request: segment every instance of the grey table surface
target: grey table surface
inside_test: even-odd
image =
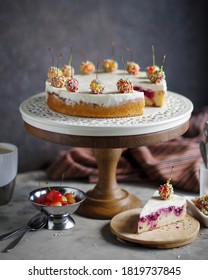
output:
[[[208,259],[208,229],[201,225],[199,234],[193,242],[187,245],[178,248],[170,249],[158,249],[148,248],[135,244],[127,244],[120,241],[110,232],[110,220],[100,220],[83,217],[75,213],[73,217],[76,223],[74,227],[68,230],[58,231],[43,229],[34,232],[30,232],[26,234],[16,248],[9,252],[5,253],[1,252],[13,238],[6,240],[0,242],[0,259],[3,260],[97,260],[178,260],[191,260]],[[15,188],[12,200],[8,205],[0,206],[0,235],[17,228],[26,225],[27,221],[38,211],[28,202],[28,196],[29,192],[46,184],[46,177],[44,171],[33,171],[33,172],[18,174]],[[131,193],[136,195],[145,203],[152,195],[157,185],[152,183],[132,183],[120,182],[120,186]],[[65,181],[64,185],[78,188],[86,191],[94,187],[94,184],[90,184],[82,181]],[[180,195],[189,195],[189,193],[177,190],[174,191]],[[49,186],[56,183],[60,185],[60,182],[52,182],[48,181]]]

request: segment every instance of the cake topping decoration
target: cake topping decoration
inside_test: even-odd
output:
[[[62,72],[65,77],[69,77],[74,75],[75,71],[74,68],[69,65],[63,65],[62,70]]]
[[[125,76],[125,70],[124,71],[124,78],[122,78],[119,80],[118,80],[117,84],[117,88],[120,93],[132,93],[134,89],[133,83],[128,79]],[[121,60],[124,66],[124,70],[125,68],[125,63],[124,65],[123,57],[121,57]]]
[[[133,61],[128,61],[127,64],[126,69],[128,73],[136,76],[139,74],[140,66],[136,63]]]
[[[166,183],[162,185],[160,185],[159,190],[160,199],[163,200],[170,200],[172,195],[173,195],[174,191],[173,186],[170,182],[171,182],[171,174],[170,176]],[[172,166],[171,173],[172,174],[173,167]]]
[[[54,87],[59,88],[63,88],[65,85],[65,78],[62,74],[62,76],[54,76],[51,80],[51,85]]]
[[[82,74],[90,74],[94,73],[95,69],[95,64],[94,66],[93,62],[86,60],[84,56],[82,51],[80,51],[80,53],[83,58],[83,60],[80,67],[80,72],[81,70]]]
[[[149,79],[150,74],[151,76],[154,71],[158,71],[159,69],[159,68],[155,63],[155,56],[154,47],[152,44],[152,65],[147,67],[146,70],[147,76]]]
[[[135,61],[134,63],[133,55],[133,51],[128,48],[125,49],[129,52],[130,52],[131,59],[130,60],[129,62],[128,60],[126,67],[126,71],[130,74],[137,76],[139,73],[140,67]]]
[[[102,94],[105,88],[104,84],[99,80],[98,75],[98,71],[99,61],[97,65],[96,78],[91,81],[90,86],[91,92],[94,94]]]
[[[155,83],[160,83],[160,81],[165,80],[166,76],[165,78],[165,74],[163,70],[163,69],[162,65],[159,69],[160,70],[154,70],[150,76],[149,74],[149,78],[150,82]]]
[[[72,46],[70,49],[69,64],[67,65],[63,65],[62,70],[64,76],[66,77],[70,77],[74,76],[75,71],[73,67],[72,66]]]
[[[51,78],[51,85],[54,87],[59,88],[63,88],[65,85],[65,77],[63,75],[62,71],[60,70],[61,71],[60,73],[62,74],[58,74],[58,73]],[[59,66],[58,68],[60,60],[62,56],[62,55],[61,53],[58,60],[57,67],[55,68],[60,69]]]
[[[102,64],[102,68],[104,72],[113,72],[117,71],[118,67],[118,63],[114,60],[115,44],[116,43],[112,42],[112,54],[110,59],[104,59]]]
[[[156,70],[156,69],[152,71],[152,73],[148,75],[148,77],[150,81],[150,82],[155,83],[159,83],[166,78],[165,75],[163,68],[164,66],[166,56],[164,54],[163,63],[161,67],[158,67],[160,68]]]
[[[74,92],[78,91],[79,85],[79,83],[77,79],[73,77],[73,75],[71,71],[70,78],[67,78],[66,83],[65,81],[65,86],[68,91],[70,92]],[[70,59],[69,61],[70,65],[69,65],[71,69],[73,69],[72,64],[72,48],[71,50]]]
[[[48,73],[48,77],[51,81],[53,77],[54,79],[55,76],[59,76],[63,75],[62,70],[61,69],[54,66],[51,66],[49,69]]]
[[[118,64],[115,60],[111,59],[106,59],[103,61],[102,68],[104,72],[113,72],[117,71],[118,68]]]
[[[105,87],[103,83],[98,79],[93,79],[91,83],[90,84],[90,88],[92,93],[95,94],[102,94],[104,90]]]
[[[117,83],[117,88],[120,93],[132,93],[133,91],[133,84],[129,79],[125,78],[121,78]]]
[[[54,58],[51,50],[49,47],[49,51],[51,55],[52,59],[52,66],[49,68],[48,73],[48,77],[51,81],[52,79],[52,78],[56,76],[60,76],[63,75],[62,71],[58,66],[58,64],[56,68],[54,65]],[[59,59],[60,61],[61,56],[60,55]],[[59,61],[58,62],[59,65]]]
[[[79,88],[79,84],[78,80],[73,77],[69,78],[68,77],[65,83],[65,86],[68,91],[71,92],[77,92]]]

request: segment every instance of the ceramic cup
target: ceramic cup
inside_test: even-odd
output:
[[[4,205],[9,203],[12,197],[15,185],[15,181],[17,173],[18,163],[18,149],[15,145],[8,143],[0,143],[0,205]]]

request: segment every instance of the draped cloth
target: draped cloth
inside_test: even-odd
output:
[[[116,176],[118,181],[141,182],[155,182],[156,186],[165,183],[170,176],[171,168],[173,167],[171,178],[172,178],[173,187],[194,192],[199,192],[199,171],[202,160],[199,145],[200,141],[205,139],[203,131],[204,125],[208,118],[208,107],[205,107],[200,110],[192,113],[190,120],[188,131],[183,135],[173,140],[166,142],[145,146],[141,146],[134,148],[127,148],[123,150],[122,154],[117,167]],[[54,180],[60,180],[64,173],[64,179],[86,179],[90,182],[95,183],[98,179],[98,172],[97,163],[91,148],[79,148],[73,147],[68,150],[62,150],[59,152],[55,161],[50,164],[46,171],[49,179]]]

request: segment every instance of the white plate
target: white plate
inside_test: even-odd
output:
[[[193,110],[193,104],[189,99],[179,94],[171,92],[167,92],[167,96],[165,104],[162,108],[150,107],[145,107],[145,112],[144,116],[123,118],[90,118],[72,117],[54,112],[47,107],[45,93],[40,93],[29,98],[22,102],[20,106],[20,111],[25,122],[35,127],[48,131],[71,135],[90,136],[122,136],[139,135],[158,132],[176,127],[186,122],[190,117]]]
[[[206,227],[208,227],[208,216],[202,213],[196,206],[192,200],[193,199],[197,196],[187,196],[185,197],[187,201],[188,210],[189,208],[192,213],[192,215]]]

